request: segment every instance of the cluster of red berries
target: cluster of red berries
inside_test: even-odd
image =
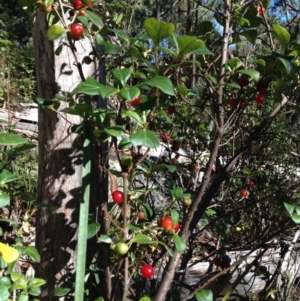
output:
[[[246,198],[249,196],[249,193],[247,189],[242,189],[240,192],[241,197]],[[249,180],[247,184],[250,189],[254,187],[255,185],[255,183],[251,180]]]
[[[161,221],[161,226],[164,230],[168,231],[173,230],[176,232],[178,231],[180,227],[180,223],[176,223],[176,225],[174,225],[172,218],[168,216],[165,216]]]
[[[84,28],[83,24],[79,23],[73,23],[70,28],[70,33],[72,37],[74,40],[78,40],[83,36],[84,32]],[[78,14],[85,17],[86,13],[85,9],[90,8],[91,8],[92,4],[90,3],[86,4],[84,3],[80,0],[74,0],[73,5],[74,8],[77,13]]]
[[[257,104],[261,104],[263,103],[265,99],[265,95],[266,95],[269,84],[269,82],[261,80],[256,83],[256,88],[258,92],[258,94],[255,99],[255,101]]]

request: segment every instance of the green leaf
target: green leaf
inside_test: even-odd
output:
[[[81,83],[73,90],[72,95],[76,94],[80,94],[80,93],[92,96],[96,95],[100,95],[102,98],[106,98],[117,93],[118,90],[115,88],[111,88],[103,85],[98,82],[93,78],[92,77],[88,77],[85,81]]]
[[[18,145],[27,143],[27,140],[24,138],[20,136],[15,134],[1,133],[0,134],[0,145]]]
[[[195,296],[197,300],[198,301],[213,301],[213,295],[211,290],[201,290],[201,291],[196,293]]]
[[[100,223],[91,223],[93,224],[89,224],[88,227],[88,239],[89,239],[96,235],[100,229]]]
[[[255,44],[257,37],[258,33],[256,29],[248,29],[250,30],[246,30],[242,32],[240,32],[240,35],[244,36],[250,43]]]
[[[295,206],[294,204],[291,204],[284,202],[284,206],[287,211],[290,215],[293,213]]]
[[[6,193],[2,191],[0,191],[0,208],[2,208],[6,206],[10,203],[10,196]]]
[[[104,132],[111,136],[116,137],[117,137],[121,136],[124,131],[122,126],[111,126],[113,127],[105,128],[104,127]]]
[[[138,85],[138,86],[142,87],[146,85],[149,86],[158,88],[163,92],[166,94],[173,96],[175,96],[174,91],[173,85],[170,79],[166,77],[161,76],[157,76],[149,80],[143,82]]]
[[[129,117],[134,120],[141,126],[143,126],[144,123],[141,117],[134,111],[123,111],[122,113],[122,117]]]
[[[34,288],[39,287],[47,283],[46,282],[44,279],[38,278],[34,278],[30,280],[28,284],[29,289],[30,288]]]
[[[171,212],[171,217],[174,225],[176,225],[179,221],[179,214],[177,210],[172,209]]]
[[[140,89],[138,87],[132,86],[134,87],[123,87],[120,92],[120,94],[123,99],[130,100],[130,101],[134,99],[140,95]]]
[[[18,296],[16,300],[17,301],[28,301],[29,300],[29,296],[27,295],[22,294]]]
[[[179,50],[179,56],[183,56],[186,54],[191,54],[198,50],[199,48],[203,48],[205,45],[205,43],[201,40],[198,39],[194,36],[179,36],[177,39]]]
[[[232,71],[230,70],[234,70],[242,66],[243,66],[243,64],[239,58],[238,57],[234,57],[234,58],[229,59],[226,64],[228,68],[229,65],[229,70]]]
[[[4,185],[3,184],[11,182],[19,178],[17,177],[8,170],[7,169],[3,169],[0,173],[0,185]]]
[[[300,215],[300,205],[296,205],[295,208],[296,214],[299,215]]]
[[[173,173],[174,172],[175,172],[177,168],[176,167],[175,165],[169,165],[165,164],[161,163],[163,164],[159,164],[152,166],[151,171],[151,173],[156,172],[165,171],[167,170]]]
[[[161,241],[158,241],[158,244],[163,245],[161,246],[165,246],[164,247],[172,258],[174,255],[173,251],[172,250],[168,245]]]
[[[90,107],[86,104],[74,104],[76,105],[65,108],[59,111],[62,112],[73,115],[83,116],[85,113],[89,108]]]
[[[202,36],[206,35],[207,33],[214,32],[214,26],[212,22],[208,21],[204,21],[200,22],[197,26],[197,35]]]
[[[97,240],[100,242],[108,243],[108,244],[112,243],[112,239],[106,235],[100,235],[99,239]]]
[[[31,246],[27,246],[24,253],[33,259],[34,262],[39,263],[40,261],[40,256],[36,248],[37,247]]]
[[[183,253],[186,249],[186,245],[182,238],[177,234],[175,233],[173,233],[173,239],[176,249],[179,253]]]
[[[103,27],[103,22],[99,15],[92,12],[88,10],[85,10],[86,13],[88,18],[94,25],[100,29]]]
[[[125,31],[116,29],[111,29],[108,31],[113,32],[119,37],[120,41],[130,42],[130,38],[126,33]]]
[[[112,72],[113,75],[118,82],[123,87],[129,79],[131,75],[131,69],[127,68],[122,68],[124,69],[114,69]]]
[[[159,145],[159,140],[155,133],[153,131],[149,130],[141,130],[129,136],[130,140],[133,146],[143,146],[151,148],[157,148]]]
[[[260,73],[258,71],[249,69],[243,69],[241,70],[237,70],[237,73],[239,73],[250,76],[252,78],[254,79],[252,80],[258,81],[260,77]]]
[[[285,50],[286,50],[290,41],[290,35],[288,31],[283,27],[277,24],[273,24],[272,27],[273,31],[272,32],[274,36],[283,48],[285,52]]]
[[[176,199],[180,199],[185,197],[185,193],[184,193],[182,188],[181,187],[177,187],[177,188],[170,189],[172,190],[170,191],[172,196]]]
[[[275,62],[280,62],[284,69],[284,73],[287,75],[290,75],[295,68],[295,65],[290,61],[280,57],[277,57],[275,60]]]
[[[29,295],[36,296],[40,296],[41,292],[41,288],[40,287],[36,287],[34,288],[30,288],[28,292]]]
[[[51,25],[53,26],[49,27],[46,34],[48,39],[51,40],[55,40],[62,36],[63,35],[68,31],[59,25]]]
[[[67,295],[71,290],[71,288],[63,287],[56,287],[54,290],[54,297],[61,297]]]
[[[300,222],[300,215],[294,214],[295,215],[291,215],[292,220],[297,224],[299,224]]]
[[[118,147],[120,150],[127,149],[131,148],[133,145],[130,140],[130,138],[123,138],[120,142],[118,146]]]
[[[154,44],[154,47],[157,47],[161,41],[170,36],[175,32],[175,28],[174,24],[160,21],[158,19],[154,18],[149,18],[144,21],[144,25],[149,36],[152,40]]]
[[[130,241],[131,245],[132,243],[145,244],[153,244],[158,243],[154,241],[153,242],[151,238],[144,234],[138,233],[140,234],[135,235]]]

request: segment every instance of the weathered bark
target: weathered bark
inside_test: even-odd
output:
[[[45,109],[39,108],[39,119],[38,123],[39,135],[39,173],[37,199],[39,204],[36,221],[36,244],[41,256],[41,264],[37,265],[36,272],[38,277],[44,278],[48,282],[43,288],[41,300],[53,300],[53,289],[72,279],[75,271],[78,210],[81,192],[81,170],[82,154],[80,148],[74,142],[76,136],[70,133],[70,129],[72,125],[80,122],[79,117]],[[47,25],[44,13],[38,12],[33,32],[34,44],[34,51],[36,63],[37,91],[38,98],[52,99],[59,92],[71,92],[81,80],[77,68],[74,64],[75,59],[69,48],[65,46],[60,56],[55,56],[55,50],[61,41],[49,42],[46,37]],[[76,41],[77,54],[82,56],[90,52],[89,41]],[[92,75],[94,66],[90,64],[83,71],[85,76]],[[68,104],[62,103],[59,110]],[[79,58],[79,62],[83,59]]]

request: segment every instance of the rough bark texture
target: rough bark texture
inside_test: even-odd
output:
[[[74,142],[76,136],[70,133],[71,125],[81,122],[78,117],[45,109],[39,108],[39,120],[38,124],[39,136],[39,174],[37,198],[39,207],[37,212],[36,227],[37,235],[36,244],[41,256],[41,264],[37,265],[36,270],[37,276],[44,279],[48,282],[43,288],[41,300],[53,300],[53,294],[54,288],[71,279],[75,270],[78,210],[81,192],[81,170],[82,154],[80,148]],[[54,52],[60,41],[53,43],[46,39],[47,24],[45,18],[45,14],[38,12],[33,32],[37,82],[37,95],[42,98],[49,99],[53,98],[59,91],[70,92],[77,86],[80,81],[78,70],[74,64],[75,60],[68,47],[64,47],[62,52],[59,56],[55,56]],[[88,41],[79,41],[75,45],[79,56],[89,52],[90,46]],[[86,77],[92,74],[94,66],[88,65],[89,69],[83,70]],[[61,104],[60,110],[68,104]],[[66,298],[59,298],[65,301]]]

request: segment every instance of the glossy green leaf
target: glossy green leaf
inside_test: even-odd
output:
[[[18,145],[27,143],[27,140],[24,138],[20,136],[15,134],[1,133],[0,134],[0,145]]]
[[[103,42],[104,40],[99,44],[103,47],[102,48],[104,54],[108,54],[115,55],[120,53],[123,49],[123,47],[107,42]]]
[[[28,284],[28,287],[31,288],[39,287],[47,283],[46,282],[44,279],[38,278],[34,278],[30,280]]]
[[[179,214],[177,210],[173,209],[171,211],[171,217],[174,225],[176,225],[179,221]]]
[[[174,24],[160,21],[158,19],[154,18],[149,18],[145,20],[144,25],[149,36],[152,40],[153,42],[155,47],[158,46],[161,41],[170,36],[175,32],[175,28]]]
[[[67,113],[67,114],[83,116],[88,109],[89,109],[89,106],[86,104],[74,104],[76,105],[65,108],[59,111],[62,112]]]
[[[118,36],[118,37],[120,41],[130,42],[128,41],[130,41],[130,37],[127,35],[125,31],[116,29],[111,29],[108,31],[113,32]]]
[[[273,31],[272,32],[274,36],[283,48],[285,52],[285,50],[286,50],[290,41],[290,35],[288,31],[283,27],[277,24],[273,24],[272,27]]]
[[[182,238],[177,234],[175,233],[173,233],[173,239],[176,249],[178,252],[179,253],[183,253],[186,249],[186,245]]]
[[[3,184],[11,182],[17,179],[18,177],[13,174],[8,170],[7,169],[3,169],[0,173],[0,185],[4,185]]]
[[[104,127],[104,132],[108,134],[110,136],[117,137],[121,136],[124,131],[122,126],[111,126],[113,127],[105,128]]]
[[[173,251],[172,250],[168,245],[161,241],[159,241],[158,244],[162,245],[167,251],[172,258],[174,255]]]
[[[185,197],[185,193],[184,193],[182,188],[181,187],[177,187],[177,188],[170,189],[172,190],[170,191],[172,196],[176,199],[180,199]]]
[[[140,95],[140,89],[138,87],[134,86],[130,87],[123,87],[120,92],[120,94],[123,99],[130,100],[130,101],[134,99]]]
[[[129,117],[134,120],[141,126],[143,125],[143,121],[141,117],[134,111],[123,111],[122,113],[122,117]]]
[[[155,87],[159,89],[166,94],[173,96],[175,96],[174,91],[173,85],[170,79],[166,77],[161,76],[157,76],[149,80],[143,82],[138,85],[140,87],[142,87],[146,85],[148,86]]]
[[[48,28],[46,35],[49,40],[55,40],[62,36],[63,35],[68,31],[59,25],[55,24]]]
[[[158,164],[153,166],[151,169],[151,173],[156,172],[165,171],[167,170],[173,173],[174,172],[176,171],[177,167],[174,165],[169,165],[165,164],[161,163],[163,164]]]
[[[149,130],[141,130],[129,136],[130,140],[133,146],[143,146],[151,148],[157,148],[159,145],[159,140],[155,133],[153,131]]]
[[[91,223],[93,224],[89,224],[88,227],[88,232],[87,236],[89,240],[91,238],[94,236],[99,232],[100,228],[100,223]]]
[[[131,69],[127,68],[122,68],[124,69],[114,69],[112,72],[112,73],[114,77],[122,87],[124,87],[126,83],[129,79],[131,75]]]
[[[71,290],[71,288],[63,287],[56,287],[54,290],[54,297],[61,297],[67,295]]]
[[[252,78],[254,79],[252,80],[258,81],[260,77],[260,73],[258,71],[250,69],[243,69],[241,70],[237,70],[237,73],[239,73],[250,76]]]
[[[33,287],[35,288],[30,288],[28,292],[29,295],[36,296],[40,296],[41,292],[41,288],[39,287]]]
[[[291,74],[296,67],[295,66],[292,62],[283,58],[279,57],[277,57],[275,61],[276,62],[278,62],[283,68],[285,74],[287,75],[291,75]]]
[[[118,147],[120,150],[127,149],[131,148],[133,145],[131,142],[130,138],[123,138],[120,142],[118,146]]]
[[[97,29],[101,29],[103,25],[103,22],[99,15],[92,12],[88,10],[85,10],[87,15],[87,18],[97,27],[99,28]]]
[[[239,58],[237,57],[236,57],[229,59],[226,63],[226,64],[229,68],[229,70],[233,70],[237,69],[242,66],[243,66],[243,64]]]
[[[196,293],[195,296],[197,301],[213,301],[213,295],[211,290],[201,290],[201,291]]]
[[[100,95],[104,99],[112,95],[116,94],[118,90],[115,88],[111,88],[103,85],[98,82],[93,78],[92,77],[88,77],[85,81],[81,83],[73,90],[72,95],[77,94],[84,94],[92,96],[96,95]]]
[[[0,191],[0,208],[2,208],[6,206],[10,203],[10,196],[6,193],[2,191]]]
[[[130,243],[147,244],[153,244],[158,242],[153,241],[150,237],[144,234],[140,233],[136,235],[130,240]]]
[[[295,207],[295,211],[297,215],[300,215],[300,205],[296,205]]]
[[[98,240],[99,242],[108,243],[108,244],[112,243],[112,239],[106,235],[100,235],[99,239]]]
[[[180,56],[184,56],[186,54],[190,54],[199,49],[205,46],[205,44],[202,40],[198,40],[195,36],[179,36],[177,39],[179,50],[179,54]]]
[[[36,248],[37,247],[31,246],[27,246],[25,249],[25,254],[32,258],[33,261],[37,263],[41,262],[40,261],[40,255]]]

